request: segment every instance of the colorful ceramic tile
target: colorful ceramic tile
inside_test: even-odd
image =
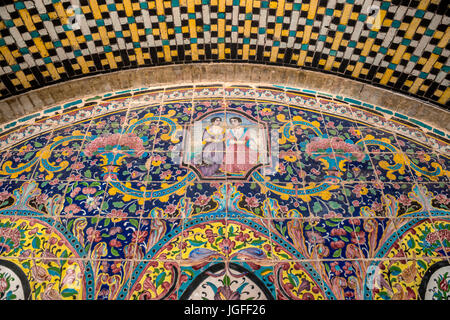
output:
[[[199,299],[294,299],[339,300],[444,299],[449,245],[448,159],[439,143],[426,144],[415,127],[382,117],[377,113],[323,97],[279,88],[213,85],[200,85],[114,93],[92,100],[90,104],[58,114],[49,113],[45,119],[16,128],[32,148],[14,149],[19,143],[17,131],[13,130],[0,136],[0,274],[7,274],[22,290],[4,292],[8,299],[122,300]]]

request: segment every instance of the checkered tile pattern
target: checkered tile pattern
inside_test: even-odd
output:
[[[248,62],[297,67],[328,72],[383,87],[448,107],[450,102],[449,75],[450,7],[446,1],[430,0],[415,1],[341,0],[282,0],[278,1],[236,0],[174,0],[168,1],[120,0],[26,0],[0,5],[0,99],[32,89],[83,76],[123,69],[172,63],[220,61]]]

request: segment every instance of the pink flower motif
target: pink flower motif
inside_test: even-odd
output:
[[[11,195],[12,194],[6,191],[2,191],[1,193],[0,191],[0,201],[4,201],[8,199]]]
[[[73,198],[77,195],[78,195],[78,194],[81,190],[81,188],[80,187],[76,187],[76,189],[75,187],[71,193],[70,192],[70,197]]]
[[[111,148],[120,146],[122,150],[123,149],[133,150],[134,155],[141,156],[145,152],[142,139],[141,139],[134,133],[122,134],[117,133],[108,135],[105,136],[101,136],[95,139],[88,144],[85,149],[84,152],[86,156],[91,157],[97,154],[102,152],[109,147]]]
[[[412,202],[410,198],[404,194],[402,194],[398,199],[399,202],[405,206],[410,206]]]
[[[442,204],[447,205],[450,203],[450,199],[444,194],[440,194],[435,197],[435,198],[438,202],[438,203]]]
[[[235,246],[235,242],[230,240],[230,239],[225,238],[220,244],[219,242],[219,247],[221,248],[222,252],[223,252],[227,255],[232,252],[232,251]]]
[[[76,170],[83,169],[85,167],[83,163],[79,162],[75,162],[75,163],[71,165],[71,169]]]
[[[82,193],[85,194],[94,194],[96,191],[96,189],[92,187],[85,187],[82,189]]]
[[[71,204],[66,207],[65,206],[64,212],[66,212],[66,214],[72,215],[77,213],[81,211],[81,208],[75,204]]]
[[[111,247],[115,247],[117,248],[122,247],[122,243],[118,240],[116,239],[112,239],[109,243],[109,244]]]
[[[208,196],[204,195],[202,195],[198,196],[198,197],[194,203],[195,205],[200,206],[204,206],[209,203],[210,199]]]

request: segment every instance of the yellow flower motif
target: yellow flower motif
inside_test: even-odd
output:
[[[153,166],[160,166],[162,162],[161,160],[153,160],[152,163]]]
[[[364,195],[368,194],[368,189],[366,187],[362,187],[360,191],[361,196],[362,195]]]
[[[287,155],[284,157],[284,161],[285,160],[289,162],[293,162],[297,160],[296,156],[292,155]]]

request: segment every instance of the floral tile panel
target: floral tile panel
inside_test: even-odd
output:
[[[106,94],[67,110],[48,111],[45,117],[9,128],[0,138],[0,300],[163,300],[439,300],[449,298],[450,215],[448,140],[434,138],[416,125],[390,120],[356,105],[316,96],[291,88],[212,84],[194,86],[137,89],[124,95]]]

